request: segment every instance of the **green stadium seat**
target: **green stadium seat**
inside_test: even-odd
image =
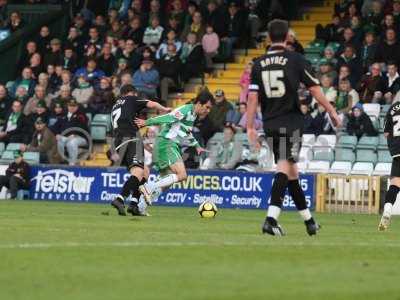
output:
[[[93,115],[92,117],[92,113],[86,113],[86,115],[88,119],[88,125],[90,126],[92,121]]]
[[[388,148],[387,140],[385,136],[383,135],[385,134],[380,134],[378,140],[378,145],[377,149],[380,150],[387,150]]]
[[[340,137],[336,145],[337,148],[340,148],[355,149],[357,144],[357,138],[356,136],[344,135]]]
[[[387,104],[386,105],[382,105],[381,107],[380,116],[385,117],[391,105]]]
[[[6,148],[7,151],[15,151],[20,150],[21,144],[19,143],[9,143]]]
[[[334,155],[333,151],[328,148],[319,148],[318,150],[314,150],[313,160],[316,161],[327,161],[330,163],[332,163],[334,159]]]
[[[1,142],[0,143],[0,155],[4,152],[5,148],[5,144]]]
[[[23,155],[24,160],[30,164],[39,164],[40,162],[40,153],[38,152],[24,152]]]
[[[106,126],[107,131],[108,133],[111,129],[111,116],[108,114],[96,114],[93,118],[91,125],[101,125]]]
[[[378,150],[378,162],[387,163],[391,163],[392,161],[392,156],[391,156],[389,151],[384,150],[380,150],[379,152]]]
[[[14,160],[14,151],[9,151],[7,150],[3,152],[1,156],[0,163],[1,164],[8,164]]]
[[[366,162],[376,164],[377,160],[377,154],[372,150],[364,149],[360,149],[356,151],[356,161],[359,162]]]
[[[355,154],[352,149],[344,148],[336,148],[335,151],[335,161],[349,162],[354,163],[355,161]]]
[[[90,127],[90,132],[91,136],[94,141],[106,141],[106,138],[107,128],[105,124],[97,125],[92,124]]]
[[[378,137],[362,136],[359,141],[357,145],[357,149],[367,149],[376,150],[379,142],[379,138]]]

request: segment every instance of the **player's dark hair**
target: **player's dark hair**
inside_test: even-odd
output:
[[[288,22],[284,20],[279,19],[275,19],[268,23],[268,30],[269,36],[271,40],[273,43],[284,42],[288,33],[289,27]]]
[[[213,105],[215,101],[213,95],[207,90],[203,90],[205,91],[201,91],[194,100],[193,103],[195,104],[200,103],[201,105],[205,105],[209,102],[211,102]]]
[[[136,93],[137,90],[136,89],[133,85],[129,84],[126,84],[122,86],[120,92],[122,96],[124,96],[132,92],[135,93]]]

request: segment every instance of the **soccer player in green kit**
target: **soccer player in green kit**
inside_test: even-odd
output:
[[[156,181],[152,183],[145,183],[138,188],[145,198],[147,203],[151,203],[152,195],[156,190],[165,189],[175,183],[185,180],[187,177],[186,169],[181,154],[181,146],[186,145],[196,147],[197,153],[200,154],[205,151],[193,136],[192,132],[193,126],[197,116],[203,116],[207,115],[212,107],[214,100],[211,94],[207,92],[201,92],[193,101],[193,103],[187,104],[177,108],[170,113],[145,120],[139,119],[135,120],[136,126],[141,127],[159,125],[161,129],[154,143],[153,156],[153,160],[155,169],[160,172],[160,178]]]

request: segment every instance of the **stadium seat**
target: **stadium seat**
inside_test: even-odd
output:
[[[92,113],[86,113],[86,115],[88,119],[88,125],[90,126],[92,121],[93,115],[92,117]]]
[[[364,162],[369,163],[376,164],[377,160],[377,155],[373,150],[361,149],[356,151],[356,161],[359,162]]]
[[[342,174],[349,175],[352,169],[352,162],[348,161],[334,161],[331,167],[329,172],[335,174]]]
[[[314,145],[316,147],[327,147],[334,148],[336,144],[336,136],[334,135],[319,135]]]
[[[378,162],[375,167],[374,171],[373,171],[372,175],[376,175],[383,176],[390,175],[391,169],[391,163]]]
[[[308,170],[308,161],[302,161],[300,160],[297,164],[297,165],[299,172],[304,173],[306,173]]]
[[[303,145],[300,150],[299,155],[299,162],[307,162],[313,159],[313,152],[311,147]]]
[[[21,144],[19,143],[9,143],[6,148],[7,151],[15,151],[20,150]]]
[[[379,150],[378,153],[378,162],[383,163],[391,163],[392,161],[392,156],[391,156],[389,151],[387,150]]]
[[[24,152],[23,155],[24,160],[30,164],[39,164],[40,162],[40,153],[38,152]]]
[[[92,124],[90,127],[90,132],[91,136],[94,141],[106,141],[106,136],[107,128],[105,124],[101,124],[96,125]]]
[[[382,105],[381,108],[380,115],[381,117],[385,117],[391,106],[390,104],[384,104],[386,105]]]
[[[328,161],[329,163],[333,162],[334,158],[334,154],[332,149],[328,148],[314,148],[314,151],[313,160],[322,161]]]
[[[96,114],[93,118],[91,125],[105,125],[107,130],[107,132],[109,132],[111,128],[111,116],[108,114]]]
[[[378,137],[362,136],[359,141],[357,145],[357,149],[367,149],[376,150],[376,149],[378,145],[379,139]]]
[[[5,148],[5,144],[1,142],[0,143],[0,155],[4,152]]]
[[[364,111],[368,116],[373,117],[376,119],[380,118],[379,117],[381,108],[379,104],[375,103],[367,103],[362,105],[364,106],[363,107]]]
[[[340,137],[337,144],[336,143],[336,148],[342,148],[355,149],[357,144],[357,138],[356,136],[344,135]]]
[[[302,137],[302,145],[304,146],[308,146],[312,147],[315,144],[316,138],[314,134],[304,134]]]
[[[12,161],[14,160],[14,151],[9,151],[7,150],[3,152],[1,156],[0,163],[1,164],[8,164]]]
[[[354,163],[355,161],[355,154],[351,149],[343,148],[336,148],[335,151],[335,161],[345,162],[349,162]]]
[[[380,150],[387,150],[388,148],[387,140],[385,136],[383,135],[385,134],[380,134],[378,140],[378,145],[377,149]]]
[[[330,168],[330,163],[329,161],[325,161],[313,160],[308,163],[308,166],[307,171],[313,173],[328,173]]]
[[[373,163],[365,162],[356,162],[353,166],[353,167],[350,174],[355,175],[371,175],[374,169],[374,165]]]

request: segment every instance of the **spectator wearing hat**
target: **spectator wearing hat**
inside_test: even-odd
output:
[[[93,95],[89,98],[88,109],[91,113],[96,114],[106,114],[111,113],[111,108],[114,102],[114,98],[110,80],[106,77],[100,78],[100,83],[99,87],[94,90]]]
[[[6,120],[7,114],[8,114],[11,107],[12,101],[10,97],[8,96],[8,92],[5,86],[0,84],[0,128],[4,125]]]
[[[57,164],[61,162],[61,159],[58,153],[57,146],[57,141],[55,136],[51,130],[47,126],[47,121],[38,116],[34,124],[35,131],[34,131],[31,143],[28,145],[23,144],[21,147],[22,152],[28,151],[33,152],[40,152],[40,163],[46,163]]]
[[[115,68],[116,70],[116,61],[115,57],[112,53],[112,45],[108,43],[104,43],[101,54],[98,59],[98,68],[104,72],[105,76],[109,77],[113,75]]]
[[[7,188],[10,195],[11,199],[16,199],[17,197],[18,190],[23,189],[29,189],[29,178],[30,168],[29,164],[25,162],[20,151],[14,151],[14,160],[8,167],[6,171],[6,175],[0,175],[0,192],[3,187]]]
[[[56,124],[52,128],[53,133],[56,135],[58,151],[63,154],[67,157],[70,165],[74,165],[77,163],[79,151],[79,147],[86,146],[88,141],[85,138],[79,131],[71,132],[67,135],[62,135],[67,129],[78,128],[88,131],[88,120],[86,115],[81,110],[78,103],[75,99],[71,99],[67,107],[67,114],[63,117],[57,120]],[[64,150],[67,150],[68,154],[67,156]]]
[[[219,89],[217,90],[216,90],[214,95],[215,97],[215,104],[211,109],[209,115],[210,120],[212,124],[213,128],[215,128],[217,131],[222,132],[225,124],[226,118],[227,115],[230,110],[234,109],[230,102],[225,98],[225,95],[223,90]]]
[[[21,75],[14,83],[9,90],[9,92],[10,96],[16,98],[16,92],[19,87],[23,87],[27,92],[27,94],[30,98],[34,93],[34,89],[36,84],[34,78],[33,80],[33,75],[32,71],[29,67],[25,67],[22,71]]]
[[[144,45],[150,46],[152,45],[156,47],[161,43],[161,41],[163,34],[164,29],[160,24],[160,20],[158,16],[153,16],[150,20],[150,26],[147,27],[144,32],[143,39],[142,41]]]
[[[29,123],[26,117],[22,112],[23,104],[19,101],[15,100],[12,104],[11,111],[6,118],[5,124],[0,131],[0,141],[6,143],[6,144],[11,142],[16,143],[25,143],[29,139],[26,135],[29,125]]]
[[[151,59],[147,59],[142,62],[139,70],[136,71],[133,76],[133,84],[138,91],[144,93],[148,97],[152,99],[157,98],[157,88],[160,82],[159,76],[159,72],[153,67],[154,63]]]
[[[182,81],[185,82],[189,81],[190,78],[199,76],[203,73],[204,69],[204,61],[205,61],[203,49],[200,43],[197,42],[196,34],[190,32],[187,36],[187,41],[183,45],[182,50],[180,56],[181,62],[182,60],[183,66],[181,76]]]
[[[383,40],[378,44],[377,49],[375,55],[375,61],[380,63],[384,63],[389,61],[393,61],[397,64],[399,64],[400,60],[400,45],[397,41],[396,31],[392,28],[390,28],[386,30],[385,35],[385,39]]]
[[[100,78],[104,77],[105,73],[101,70],[97,68],[97,63],[95,59],[93,58],[89,58],[87,62],[85,67],[79,68],[75,73],[75,78],[84,77],[87,79],[90,84],[94,86],[98,85]]]
[[[80,74],[78,77],[77,82],[77,87],[72,91],[72,95],[73,99],[76,99],[77,103],[81,105],[86,109],[90,98],[93,94],[94,90],[93,86],[91,85],[88,79],[84,74]]]
[[[55,38],[50,41],[50,52],[47,52],[44,57],[44,66],[47,70],[48,65],[52,65],[54,66],[58,65],[62,65],[63,61],[63,55],[61,47],[61,42],[59,39]]]
[[[161,96],[161,100],[166,103],[168,99],[168,92],[170,87],[179,87],[179,76],[182,64],[181,60],[177,54],[177,50],[175,44],[170,44],[167,48],[167,53],[163,55],[160,59],[157,64],[161,80],[160,85]]]
[[[363,135],[370,136],[376,136],[378,133],[374,127],[371,120],[367,114],[363,110],[362,103],[358,103],[352,108],[352,112],[349,118],[347,125],[347,133],[350,135],[355,135],[359,140]]]
[[[24,114],[28,116],[29,115],[33,113],[34,113],[36,107],[39,102],[41,101],[45,102],[45,106],[50,106],[51,100],[50,96],[46,94],[45,88],[41,85],[37,85],[35,88],[35,94],[29,99],[25,105],[23,110]]]
[[[124,73],[130,73],[131,71],[128,66],[128,61],[124,58],[119,58],[117,62],[117,67],[113,75],[120,78]]]

